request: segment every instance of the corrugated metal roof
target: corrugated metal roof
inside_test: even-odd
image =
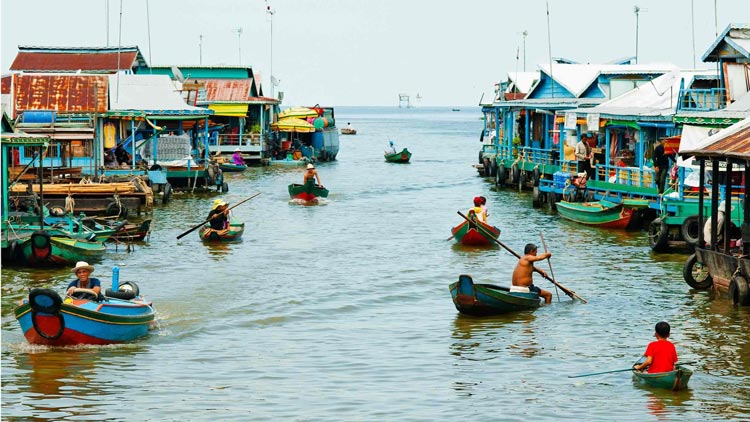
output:
[[[198,81],[205,83],[206,95],[206,101],[211,102],[232,101],[236,102],[249,100],[252,83],[252,79],[206,79]]]
[[[109,75],[110,81],[109,89],[110,93],[110,111],[142,111],[148,115],[177,116],[212,115],[213,111],[203,108],[188,105],[177,91],[171,79],[165,75],[142,75]]]
[[[113,73],[118,70],[129,70],[135,67],[147,65],[137,47],[121,47],[118,52],[118,47],[104,48],[66,47],[19,47],[19,51],[10,67],[10,70],[32,72],[74,72],[79,71],[91,73]]]
[[[60,113],[82,113],[103,112],[107,110],[107,91],[108,83],[107,76],[101,75],[62,75],[40,74],[13,74],[13,80],[14,114],[27,110],[54,110]]]
[[[681,152],[680,153],[683,157],[690,156],[710,158],[730,158],[744,160],[750,160],[750,116],[741,121],[725,129],[724,129],[704,140],[698,148]]]
[[[4,75],[6,76],[2,76],[2,79],[0,93],[3,94],[10,94],[11,90],[11,87],[12,75]]]

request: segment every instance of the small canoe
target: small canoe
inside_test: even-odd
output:
[[[235,219],[230,219],[229,229],[225,234],[220,234],[212,230],[209,224],[204,225],[199,232],[199,236],[202,241],[235,241],[240,239],[244,231],[245,222]]]
[[[293,166],[301,166],[310,163],[310,161],[304,157],[296,160],[290,158],[278,159],[270,159],[270,165]]]
[[[462,244],[468,246],[488,246],[493,244],[495,240],[499,237],[500,233],[499,229],[482,222],[474,220],[470,222],[465,220],[464,222],[453,228],[452,231],[453,237]]]
[[[241,172],[246,171],[247,167],[246,165],[242,165],[230,163],[220,163],[219,165],[220,169],[224,172]]]
[[[100,345],[127,342],[146,335],[155,322],[156,313],[150,302],[140,296],[137,285],[132,282],[126,282],[118,285],[117,290],[107,289],[104,296],[94,297],[90,290],[80,288],[83,294],[76,293],[63,299],[55,290],[39,288],[31,288],[28,298],[23,300],[15,310],[15,317],[18,321],[24,335],[29,343],[53,346],[66,346],[84,344]]]
[[[653,373],[644,372],[633,370],[633,379],[641,384],[656,388],[665,389],[669,389],[675,391],[683,390],[687,388],[689,380],[693,373],[692,369],[676,364],[675,370],[667,372]]]
[[[313,180],[309,180],[304,184],[291,184],[287,187],[291,198],[295,199],[299,199],[307,202],[315,200],[319,197],[323,197],[324,198],[328,196],[329,192],[326,188],[315,184]]]
[[[344,135],[355,135],[357,134],[357,130],[355,129],[342,128],[341,130],[341,134]]]
[[[599,201],[579,203],[575,202],[561,201],[556,204],[558,212],[562,218],[582,224],[592,226],[611,229],[627,229],[635,210],[640,206],[633,204],[629,204],[625,202],[615,203],[605,200]]]
[[[409,149],[405,148],[400,152],[392,154],[384,154],[385,159],[387,162],[398,163],[408,163],[412,154],[407,150]]]
[[[488,284],[475,284],[470,275],[460,275],[458,281],[449,286],[453,302],[458,311],[465,314],[478,316],[502,314],[511,312],[537,309],[540,305],[539,294],[532,292],[510,292],[510,288]]]
[[[26,263],[34,266],[61,265],[69,265],[81,261],[97,261],[103,256],[106,250],[104,243],[97,241],[92,241],[59,234],[55,231],[44,231],[40,230],[34,232],[22,242],[18,243],[17,248]]]

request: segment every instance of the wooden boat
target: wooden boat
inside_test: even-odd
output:
[[[84,225],[88,226],[94,224],[112,228],[114,232],[110,239],[122,242],[137,241],[143,241],[150,232],[151,219],[147,219],[139,224],[131,223],[126,220],[120,221],[114,221],[103,218],[83,219]]]
[[[28,343],[55,346],[64,346],[86,344],[100,345],[127,342],[146,335],[155,322],[156,313],[151,302],[141,297],[136,284],[131,282],[118,284],[113,280],[113,288],[105,290],[105,295],[97,297],[89,289],[79,289],[74,295],[63,298],[54,290],[39,288],[32,288],[28,298],[23,300],[15,310],[15,316]]]
[[[494,244],[493,239],[497,239],[500,234],[500,230],[495,227],[479,221],[473,218],[471,222],[465,220],[460,224],[452,229],[453,237],[462,244],[468,246],[488,246]]]
[[[682,366],[678,363],[673,371],[657,373],[650,373],[633,370],[633,379],[641,384],[656,388],[665,389],[669,389],[675,391],[683,390],[687,388],[689,380],[693,373],[693,371],[686,367]]]
[[[296,160],[288,157],[283,159],[270,159],[270,165],[293,166],[299,166],[309,164],[310,160],[304,157]]]
[[[329,192],[326,188],[315,184],[313,180],[309,180],[304,184],[290,184],[287,188],[292,199],[299,199],[307,202],[316,200],[319,196],[324,198],[328,196]]]
[[[235,241],[240,239],[244,231],[245,223],[237,219],[231,218],[229,225],[229,230],[224,234],[219,235],[217,232],[211,230],[211,228],[209,224],[204,225],[199,232],[200,239],[203,241]]]
[[[465,314],[478,316],[499,314],[518,311],[535,309],[540,306],[539,294],[532,292],[510,292],[510,288],[488,284],[475,284],[470,275],[460,275],[458,281],[449,286],[453,302],[458,311]]]
[[[219,168],[224,172],[242,172],[246,170],[247,169],[247,165],[242,165],[230,163],[226,162],[228,163],[221,163],[219,164]]]
[[[646,207],[648,202],[639,200],[629,200],[627,199],[620,203],[616,203],[605,200],[579,203],[575,202],[561,201],[556,204],[558,212],[562,218],[582,224],[604,228],[613,229],[625,229],[627,228],[636,209]]]
[[[405,148],[400,152],[392,154],[384,154],[385,159],[387,162],[398,163],[408,163],[412,154],[407,150],[409,149]]]
[[[102,242],[71,237],[46,230],[37,230],[28,237],[17,244],[15,249],[25,263],[33,265],[66,265],[81,261],[96,261],[104,255],[106,248]]]
[[[355,135],[357,134],[357,130],[356,129],[342,128],[341,130],[341,134],[344,135]]]

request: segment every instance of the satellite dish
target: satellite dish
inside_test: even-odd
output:
[[[177,80],[182,83],[183,82],[185,81],[185,78],[182,73],[177,66],[171,66],[171,69],[172,73]]]

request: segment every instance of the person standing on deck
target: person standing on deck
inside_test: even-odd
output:
[[[308,163],[310,164],[307,164],[306,170],[303,177],[303,184],[306,184],[309,180],[313,180],[317,181],[317,185],[321,187],[323,187],[322,182],[321,184],[320,178],[317,171],[316,171],[315,167],[312,163]]]
[[[396,154],[397,152],[396,148],[393,141],[389,141],[389,145],[385,152],[386,155]]]
[[[236,148],[232,156],[232,163],[236,165],[245,165],[244,159],[243,158],[241,154],[241,150],[238,148]]]
[[[587,140],[582,136],[575,148],[575,155],[578,162],[578,172],[581,173],[585,172],[587,174],[587,178],[591,180],[592,174],[591,162],[592,156],[591,147]]]
[[[655,143],[653,155],[653,162],[658,191],[659,195],[663,193],[665,188],[666,180],[670,165],[670,156],[665,154],[665,151],[662,140],[657,140]]]
[[[654,336],[657,340],[649,343],[644,354],[645,359],[642,363],[633,365],[633,369],[640,371],[648,366],[648,373],[652,373],[669,372],[674,370],[674,365],[678,360],[675,345],[666,339],[670,336],[670,327],[667,322],[661,321],[656,324]]]
[[[523,291],[536,292],[544,299],[547,304],[551,303],[552,299],[552,294],[548,291],[535,286],[532,279],[534,268],[533,263],[539,261],[550,258],[552,254],[547,252],[537,256],[537,246],[530,243],[524,247],[524,255],[519,260],[512,275],[512,284],[511,291]],[[547,277],[546,273],[542,270],[538,269],[544,277]]]

